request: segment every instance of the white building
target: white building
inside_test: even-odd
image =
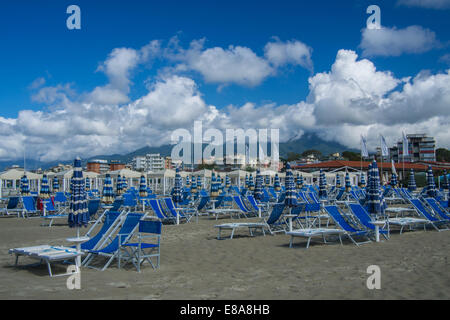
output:
[[[164,170],[165,168],[165,158],[163,157],[159,154],[148,154],[145,156],[138,156],[132,159],[132,166],[134,170],[142,171],[142,170],[147,172],[150,171],[155,171]]]

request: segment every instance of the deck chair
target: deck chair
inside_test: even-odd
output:
[[[445,211],[440,205],[434,198],[425,198],[425,200],[430,207],[431,207],[433,211],[439,215],[443,220],[450,220],[450,215],[445,212]]]
[[[361,244],[372,242],[368,236],[369,232],[366,230],[357,229],[350,225],[344,218],[341,214],[337,206],[333,205],[323,207],[330,216],[337,226],[338,226],[345,231],[345,235],[356,245],[358,246]],[[367,238],[367,241],[357,242],[354,238],[359,236]]]
[[[348,203],[348,206],[354,215],[358,220],[362,226],[369,230],[373,233],[375,232],[375,226],[371,223],[372,221],[370,214],[366,211],[364,207],[357,203]],[[384,228],[380,228],[379,232],[387,241],[389,238],[389,232],[390,234],[389,226],[389,222],[387,219],[385,222],[386,224],[382,227]]]
[[[410,199],[409,202],[413,205],[416,210],[417,213],[422,216],[426,219],[428,220],[428,224],[432,226],[435,230],[440,231],[445,231],[450,229],[446,228],[441,229],[438,227],[449,223],[449,220],[444,219],[444,220],[436,218],[432,213],[428,211],[419,199]]]
[[[254,211],[258,212],[258,216],[264,212],[268,210],[265,209],[268,208],[264,205],[258,203],[254,197],[255,196],[249,195],[247,197],[248,202],[250,205],[253,211]]]
[[[119,254],[119,250],[120,246],[124,244],[132,237],[134,232],[137,228],[140,220],[144,218],[146,214],[132,213],[128,213],[122,226],[115,237],[107,246],[97,250],[89,250],[89,256],[83,262],[83,266],[103,271],[117,258]],[[107,257],[107,262],[100,268],[95,267],[91,265],[95,258],[100,257]]]
[[[161,235],[162,223],[158,221],[146,221],[140,220],[138,228],[138,242],[134,243],[129,242],[122,244],[119,248],[119,270],[123,259],[125,263],[130,262],[136,267],[138,272],[141,272],[141,264],[146,261],[150,263],[154,270],[160,267],[160,251]],[[149,243],[147,239],[154,239],[154,241]],[[156,257],[156,262],[151,261]]]
[[[176,217],[174,216],[168,216],[164,211],[161,205],[160,199],[149,199],[148,203],[149,201],[150,206],[158,219],[163,223],[176,223]]]
[[[46,225],[44,221],[41,225],[41,226],[45,226],[52,227],[54,219],[59,219],[68,218],[68,214],[64,212],[66,208],[63,208],[59,210],[56,209],[53,204],[52,201],[45,201],[44,204],[46,208],[46,212],[50,212],[52,214],[47,214],[46,216],[42,216],[45,222],[46,221],[51,220]]]
[[[96,216],[97,213],[100,207],[100,199],[93,199],[88,202],[88,211],[90,219],[91,219]]]
[[[23,208],[21,213],[23,218],[27,217],[28,219],[29,215],[35,214],[39,215],[40,213],[40,211],[36,209],[36,204],[32,196],[26,196],[22,197]],[[19,213],[18,211],[18,215],[19,217]]]
[[[229,239],[233,239],[234,234],[236,229],[244,228],[248,228],[250,235],[253,236],[253,230],[260,230],[265,236],[265,229],[267,229],[272,235],[277,232],[285,232],[287,224],[285,220],[282,216],[285,205],[283,204],[275,204],[270,215],[266,218],[261,218],[261,222],[237,223],[228,223],[214,226],[218,229],[218,234],[217,239],[221,241],[221,231],[224,229],[231,230],[231,234]]]
[[[164,198],[164,203],[170,214],[176,218],[178,214],[179,216],[179,220],[184,220],[187,222],[189,222],[192,216],[195,212],[195,210],[190,208],[177,208],[174,203],[172,198]]]
[[[20,197],[16,196],[13,196],[8,198],[8,202],[6,206],[6,207],[1,209],[1,212],[7,215],[12,214],[17,214],[18,212],[22,212],[22,210],[23,209],[19,208],[20,201]]]
[[[241,214],[246,218],[251,215],[256,216],[255,211],[250,210],[245,204],[241,196],[233,196],[233,199],[235,203],[240,211],[238,212]]]

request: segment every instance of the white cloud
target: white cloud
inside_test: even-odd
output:
[[[399,5],[403,5],[411,7],[418,7],[436,9],[446,9],[450,8],[450,0],[398,0],[397,4]]]
[[[399,56],[403,54],[417,54],[426,52],[440,45],[434,32],[428,29],[423,28],[420,26],[409,26],[409,27],[402,29],[383,27],[380,29],[363,29],[360,47],[363,51],[363,56]]]
[[[297,40],[282,42],[277,38],[276,41],[267,43],[264,49],[265,55],[268,61],[276,67],[282,66],[287,64],[298,65],[303,67],[312,72],[313,70],[313,63],[311,58],[312,52],[312,48],[301,42]]]

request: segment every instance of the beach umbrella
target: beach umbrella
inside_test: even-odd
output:
[[[45,199],[51,198],[50,197],[50,193],[49,184],[48,180],[47,175],[44,174],[42,179],[41,182],[40,197],[40,198]]]
[[[350,176],[348,172],[346,172],[345,179],[345,188],[347,192],[350,192],[351,190],[351,185]]]
[[[266,176],[265,177],[265,187],[269,187],[270,185],[270,176],[268,175]]]
[[[21,195],[24,196],[29,196],[30,194],[29,182],[27,176],[25,175],[21,178],[20,183]]]
[[[253,176],[254,175],[250,174],[249,179],[249,183],[248,188],[250,191],[254,191],[255,187],[254,178],[253,180]]]
[[[319,178],[319,199],[327,199],[327,184],[325,174],[321,168]]]
[[[365,188],[366,186],[366,181],[364,172],[361,172],[361,177],[360,186],[361,188]]]
[[[249,188],[249,177],[247,173],[245,177],[245,183],[244,185],[246,190],[247,189]]]
[[[201,191],[203,189],[202,180],[201,176],[197,176],[197,189]]]
[[[303,188],[304,181],[303,176],[304,175],[300,175],[298,172],[296,181],[297,189],[299,190]]]
[[[219,182],[219,189],[220,193],[223,193],[224,191],[225,186],[224,183],[224,179],[220,176],[218,176]]]
[[[426,194],[430,197],[434,198],[437,195],[435,183],[432,168],[430,164],[428,167],[427,175],[427,179]]]
[[[340,188],[341,187],[341,183],[340,176],[337,172],[336,177],[336,188]]]
[[[186,176],[186,180],[185,185],[186,188],[190,188],[191,185],[190,178],[189,176]]]
[[[231,188],[231,180],[229,176],[227,175],[225,178],[225,184],[226,188],[229,188],[227,189]]]
[[[121,175],[118,175],[116,183],[116,193],[117,195],[121,195],[123,192],[123,184]]]
[[[141,175],[140,180],[139,191],[139,195],[141,198],[145,198],[148,197],[147,185],[145,176],[143,175]]]
[[[53,192],[58,192],[60,187],[59,186],[59,181],[57,177],[55,175],[52,182],[52,188]]]
[[[190,188],[190,192],[194,194],[197,193],[198,189],[197,191],[197,184],[195,176],[193,176],[192,179],[191,187]]]
[[[214,172],[213,171],[211,179],[210,194],[211,197],[217,197],[219,194],[219,190],[216,177]]]
[[[83,177],[83,173],[80,158],[76,158],[74,162],[73,177],[73,191],[71,195],[70,204],[70,210],[68,218],[68,223],[70,228],[77,228],[77,235],[79,238],[79,227],[87,227],[89,219],[89,215],[88,210],[86,193],[85,186],[85,180]]]
[[[385,204],[384,199],[382,199],[382,194],[380,186],[378,167],[376,161],[374,160],[369,170],[370,179],[370,183],[367,192],[367,200],[366,204],[367,204],[369,213],[375,215],[384,214]]]
[[[105,203],[112,203],[114,200],[114,196],[113,191],[112,182],[110,174],[106,174],[106,176],[104,180],[102,197],[102,201]]]
[[[172,193],[172,199],[176,204],[181,202],[182,200],[182,180],[181,176],[179,172],[180,172],[179,168],[177,166],[176,171],[174,185]]]
[[[122,192],[125,193],[128,189],[128,182],[126,178],[124,177],[122,177]]]
[[[398,185],[397,175],[394,172],[391,177],[390,185],[394,188],[396,188]]]
[[[278,192],[281,190],[281,186],[280,179],[278,175],[278,174],[275,175],[274,184],[274,190]]]
[[[408,190],[411,192],[416,190],[417,188],[415,178],[414,170],[412,169],[411,169],[409,177]]]
[[[70,193],[73,193],[73,184],[74,180],[72,176],[70,179]]]
[[[256,182],[254,190],[254,198],[257,200],[262,200],[263,196],[263,178],[260,172],[260,169],[258,169],[256,175]]]
[[[85,185],[86,191],[89,191],[91,188],[90,178],[86,177],[85,181]]]
[[[289,163],[287,163],[286,167],[286,171],[285,184],[286,192],[285,205],[290,208],[291,208],[297,205],[297,199],[296,190],[294,182],[294,177]]]
[[[443,190],[449,190],[449,184],[448,175],[446,170],[444,170],[443,180],[442,187]]]

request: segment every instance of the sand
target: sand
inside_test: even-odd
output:
[[[233,240],[216,240],[217,230],[213,225],[232,221],[227,219],[212,220],[206,217],[201,217],[198,224],[194,222],[177,226],[171,225],[163,227],[161,255],[161,268],[155,271],[146,263],[140,273],[131,265],[119,270],[115,262],[104,272],[83,268],[81,272],[81,290],[68,290],[66,286],[67,277],[49,278],[46,267],[14,267],[14,256],[8,254],[8,249],[42,244],[67,245],[65,238],[74,236],[75,231],[66,226],[40,227],[41,219],[22,219],[7,217],[0,219],[0,299],[259,299],[411,299],[450,299],[450,283],[448,254],[450,250],[450,232],[422,231],[407,232],[402,234],[394,233],[389,241],[365,244],[360,247],[346,241],[343,246],[337,243],[326,244],[314,243],[306,251],[304,239],[297,238],[294,249],[289,248],[289,237],[283,234],[249,237],[246,230],[239,230]],[[369,265],[378,265],[381,270],[381,290],[367,290],[366,281],[369,276],[366,271]],[[20,258],[20,265],[36,262],[28,258]],[[56,266],[53,271],[64,272],[65,268]]]

